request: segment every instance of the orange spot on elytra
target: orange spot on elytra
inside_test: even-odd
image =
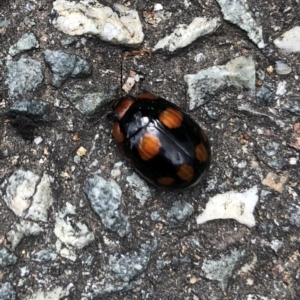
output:
[[[207,161],[209,156],[206,148],[204,144],[202,143],[198,144],[195,148],[195,150],[197,159],[201,162],[205,162]]]
[[[129,98],[125,98],[118,103],[116,108],[115,111],[119,118],[122,118],[130,106],[133,104],[134,100]]]
[[[141,139],[139,144],[137,148],[140,156],[143,160],[148,160],[156,156],[159,152],[161,145],[159,139],[153,135],[146,133]]]
[[[178,177],[183,180],[186,181],[190,181],[194,176],[194,168],[191,166],[186,164],[182,164],[179,168],[177,172]]]
[[[183,117],[182,113],[176,109],[172,108],[168,108],[162,112],[159,116],[159,120],[167,127],[171,129],[180,127],[181,123],[182,123]]]
[[[142,93],[138,95],[137,98],[138,99],[142,100],[142,99],[157,100],[158,98],[159,97],[155,95],[150,93]]]
[[[158,183],[162,184],[163,185],[167,185],[165,186],[170,185],[175,181],[172,177],[161,177],[159,178],[158,179]]]
[[[124,134],[122,133],[120,129],[120,125],[119,122],[114,122],[113,127],[113,129],[112,134],[115,139],[118,143],[122,143],[124,139]]]

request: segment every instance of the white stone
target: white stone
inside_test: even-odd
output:
[[[163,10],[163,6],[159,3],[155,3],[154,6],[154,11],[158,11]]]
[[[6,193],[3,198],[5,202],[8,206],[16,215],[23,218],[25,214],[31,203],[31,198],[35,192],[36,185],[39,179],[39,176],[30,171],[21,170],[17,170],[4,182],[2,186],[7,184]]]
[[[151,193],[149,188],[145,181],[139,177],[136,173],[134,173],[130,176],[127,176],[126,180],[127,180],[136,198],[140,201],[141,205],[144,205],[149,198],[151,197]]]
[[[88,230],[88,227],[84,224],[80,222],[76,222],[73,228],[74,221],[71,217],[64,218],[68,215],[76,215],[75,208],[72,204],[67,202],[66,207],[62,211],[57,214],[54,232],[57,237],[65,244],[76,248],[81,249],[90,243],[94,240],[94,234]]]
[[[188,94],[190,98],[190,102],[189,106],[190,110],[194,109],[205,103],[205,96],[213,94],[221,87],[226,86],[233,86],[241,90],[244,88],[249,89],[253,96],[255,92],[255,65],[252,57],[246,57],[242,56],[229,61],[226,65],[218,66],[214,66],[200,71],[196,74],[188,74],[184,76],[184,79],[188,85]]]
[[[111,173],[110,173],[112,178],[115,179],[121,176],[121,168],[123,164],[124,163],[120,161],[120,162],[115,163],[112,170],[111,169]]]
[[[209,201],[206,205],[206,207],[202,214],[197,217],[197,224],[202,224],[208,221],[216,219],[235,219],[236,221],[249,227],[255,226],[255,221],[253,213],[254,208],[259,198],[257,186],[253,186],[253,187],[246,191],[241,193],[234,191],[230,191],[226,193],[217,195],[209,199]]]
[[[291,157],[289,161],[289,164],[292,165],[296,165],[298,160],[298,158],[296,157]]]
[[[274,42],[275,46],[285,52],[289,53],[300,52],[300,26],[297,26],[286,32],[278,38],[274,40]]]
[[[197,53],[199,54],[195,55],[194,60],[197,62],[202,62],[206,60],[206,58],[204,54],[202,53]]]
[[[76,261],[77,257],[76,252],[72,250],[65,247],[61,249],[59,253],[61,257],[63,257],[72,261]]]
[[[276,253],[283,247],[284,243],[282,241],[275,239],[277,240],[273,240],[270,242],[270,246],[275,252]]]
[[[177,25],[177,26],[173,33],[158,41],[158,43],[154,46],[153,51],[155,51],[159,49],[163,49],[167,50],[171,52],[175,51],[176,49],[183,48],[190,44],[198,38],[205,35],[213,32],[220,26],[221,22],[220,18],[216,18],[209,20],[205,17],[198,17],[193,20],[191,24],[188,25],[184,24]]]
[[[277,61],[275,67],[276,73],[279,75],[287,75],[287,74],[291,73],[292,70],[291,67],[281,61]]]
[[[35,221],[38,221],[47,222],[48,218],[48,211],[51,206],[53,202],[53,200],[51,188],[51,182],[53,182],[53,178],[46,174],[44,174],[41,180],[36,188],[36,191],[33,197],[32,203],[25,218],[29,218]]]
[[[120,4],[114,4],[114,12],[110,7],[105,6],[94,0],[84,0],[78,3],[72,1],[58,0],[53,3],[53,7],[59,16],[52,22],[55,28],[69,35],[74,35],[93,34],[100,37],[102,40],[116,44],[121,44],[129,46],[139,46],[142,42],[144,38],[144,34],[142,30],[142,25],[137,11],[130,9]]]
[[[246,0],[237,0],[233,1],[223,0],[217,0],[221,8],[221,10],[224,16],[224,19],[238,26],[242,29],[246,31],[249,38],[255,43],[256,43],[259,48],[264,48],[265,44],[264,44],[262,32],[262,28],[258,22],[254,19],[250,11],[246,7]]]
[[[284,95],[286,92],[286,86],[287,82],[285,81],[281,81],[283,82],[278,82],[276,93],[276,95]]]

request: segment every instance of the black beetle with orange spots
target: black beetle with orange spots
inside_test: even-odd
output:
[[[113,128],[113,136],[119,145],[121,151],[129,160],[138,173],[146,180],[155,186],[173,189],[182,189],[193,186],[199,182],[209,167],[211,156],[211,151],[209,141],[205,133],[195,121],[187,114],[182,111],[179,107],[164,99],[149,93],[144,93],[137,96],[136,98],[129,96],[121,98],[115,105],[111,115],[114,121]]]

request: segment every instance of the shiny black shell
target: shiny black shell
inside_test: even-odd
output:
[[[134,168],[145,180],[154,185],[160,187],[174,189],[183,189],[193,186],[199,182],[209,167],[211,156],[210,144],[206,135],[196,121],[174,104],[164,99],[149,93],[145,93],[137,96],[136,98],[128,96],[120,99],[114,107],[114,121],[113,134],[119,145],[120,150],[129,160]]]

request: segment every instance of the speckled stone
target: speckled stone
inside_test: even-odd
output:
[[[84,77],[90,75],[92,71],[91,65],[85,60],[76,55],[70,54],[60,51],[53,51],[46,49],[44,53],[46,63],[48,64],[50,68],[53,73],[52,80],[52,84],[56,87],[60,87],[67,78],[70,77],[76,78],[77,77]]]
[[[41,83],[43,80],[42,65],[36,60],[28,58],[22,58],[17,61],[13,61],[9,60],[6,64],[7,75],[5,81],[6,86],[7,84],[9,97],[14,97],[22,95],[22,97],[25,93],[34,91]]]
[[[106,180],[98,175],[93,175],[86,180],[86,181],[83,189],[87,196],[91,204],[92,209],[96,212],[102,221],[104,226],[117,233],[122,237],[131,233],[130,225],[127,216],[122,212],[121,197],[122,193],[120,188],[118,184],[112,179]]]
[[[3,300],[15,300],[16,298],[16,292],[15,292],[13,287],[10,282],[6,282],[0,285],[0,299]]]
[[[40,100],[18,100],[20,101],[15,101],[10,107],[8,113],[13,116],[17,115],[21,115],[31,119],[35,121],[49,121],[50,119],[49,109],[49,105],[47,102]]]
[[[289,101],[285,104],[283,106],[284,109],[294,115],[299,116],[300,116],[300,101],[297,99],[293,99]]]
[[[150,260],[151,255],[152,251],[156,248],[156,241],[151,245],[147,244],[143,244],[138,252],[140,253],[134,252],[123,254],[119,259],[119,255],[110,256],[109,260],[109,264],[111,269],[117,276],[121,280],[126,282],[130,281],[135,277],[144,271],[147,267]]]
[[[171,221],[176,223],[179,222],[185,222],[188,217],[194,212],[194,210],[193,206],[185,201],[181,200],[182,201],[175,201],[170,209],[167,214],[167,219]]]
[[[1,248],[0,251],[0,266],[2,267],[6,267],[14,265],[17,261],[17,257],[12,253],[11,253],[5,248]]]
[[[39,47],[39,44],[34,34],[32,33],[25,33],[18,42],[9,48],[9,54],[13,56],[14,56],[24,51]]]
[[[256,99],[257,104],[264,106],[268,106],[271,104],[275,97],[275,92],[271,87],[264,85],[259,89],[257,90]]]

